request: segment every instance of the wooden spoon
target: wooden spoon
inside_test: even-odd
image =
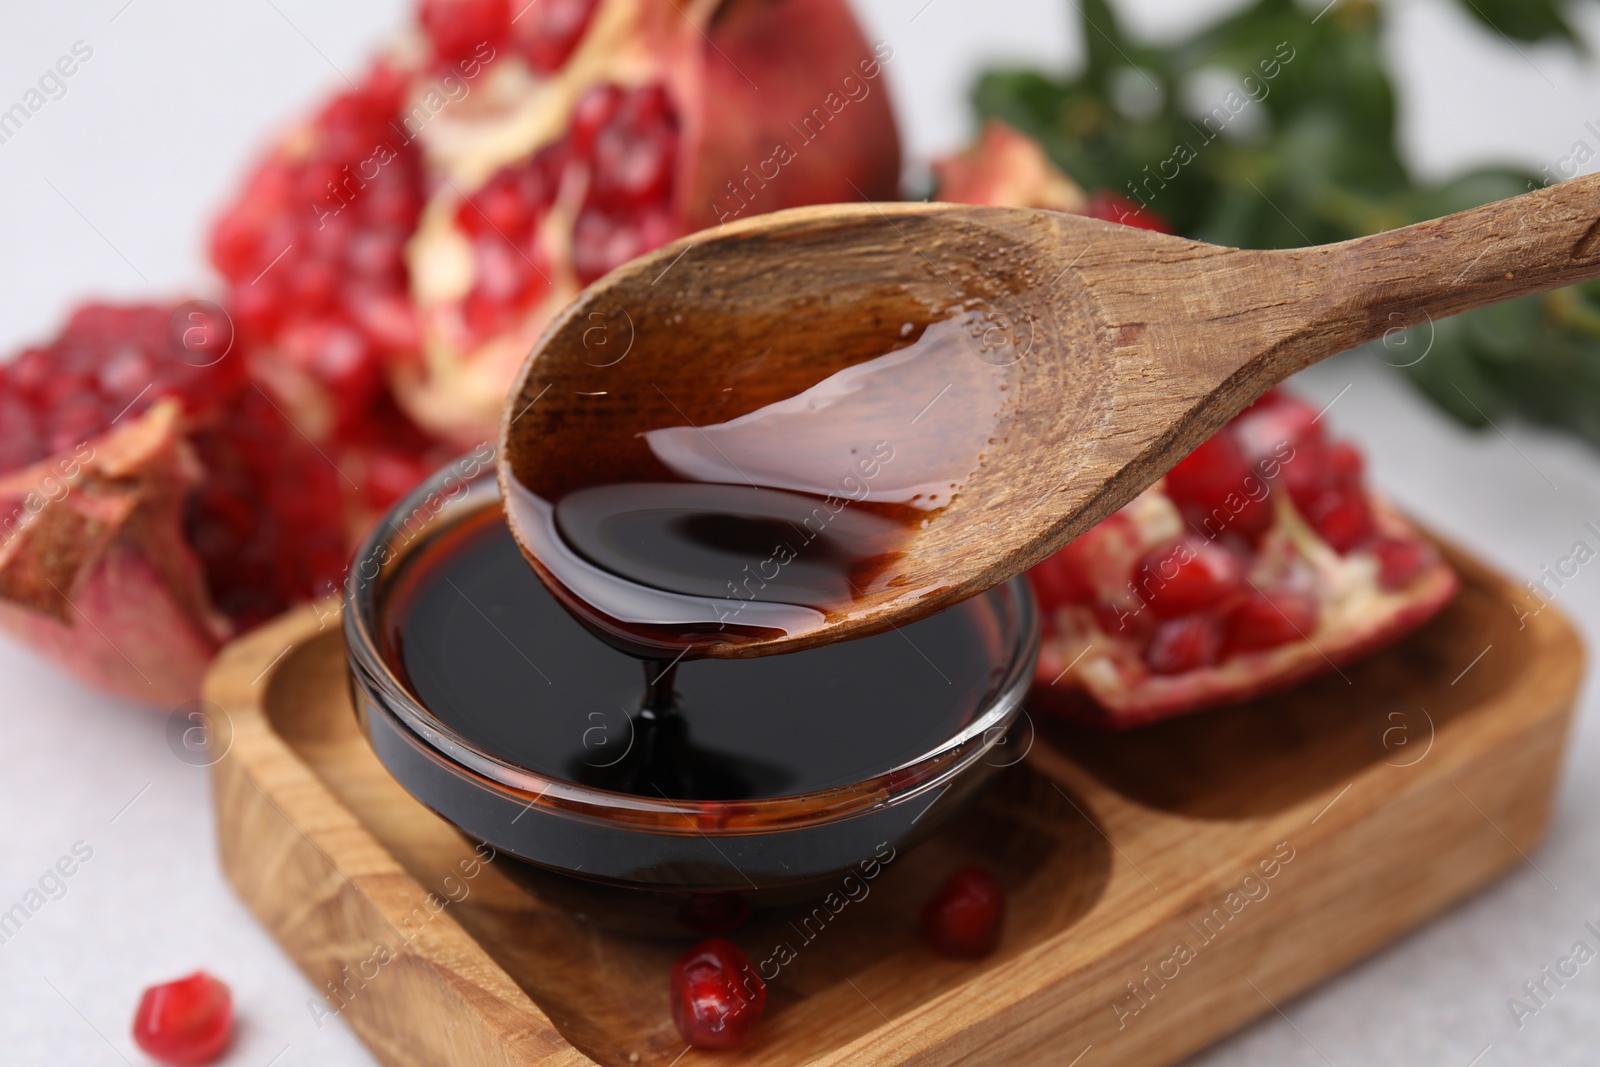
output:
[[[860,591],[817,624],[699,648],[697,654],[730,658],[791,651],[900,626],[996,585],[1036,563],[1126,503],[1247,405],[1297,370],[1359,344],[1469,309],[1600,276],[1600,176],[1589,176],[1436,220],[1340,244],[1281,251],[1234,250],[1060,212],[937,204],[866,204],[802,208],[743,220],[691,236],[622,266],[591,286],[549,326],[523,369],[502,425],[501,486],[559,484],[575,471],[593,483],[641,431],[664,426],[706,427],[794,396],[827,375],[882,353],[881,340],[933,309],[958,303],[979,327],[973,354],[1006,370],[1005,412],[954,498],[932,512],[889,565],[890,578]],[[922,446],[970,431],[972,405],[953,389],[915,418]],[[551,581],[513,515],[513,528],[547,584]]]

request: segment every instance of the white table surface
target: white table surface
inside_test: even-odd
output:
[[[205,966],[232,984],[241,1022],[229,1064],[286,1067],[373,1063],[342,1022],[317,1026],[307,1005],[314,992],[227,889],[217,866],[205,773],[175,760],[165,741],[166,716],[109,701],[0,640],[0,817],[0,911],[10,907],[79,841],[94,851],[55,899],[0,948],[0,1054],[6,1064],[144,1063],[126,1033],[140,987]],[[332,66],[354,68],[405,6],[395,0],[319,4],[309,0],[248,0],[226,5],[182,5],[170,0],[97,0],[73,5],[12,5],[0,34],[0,111],[78,40],[94,48],[92,60],[0,152],[0,349],[52,332],[66,308],[86,293],[148,299],[206,284],[200,249],[204,225],[268,130],[300,112],[338,80]],[[1550,838],[1516,871],[1467,903],[1198,1058],[1200,1064],[1589,1064],[1600,997],[1600,964],[1587,966],[1519,1029],[1506,1002],[1587,934],[1584,923],[1600,920],[1600,734],[1593,685],[1586,687]],[[1567,554],[1588,520],[1600,519],[1600,452],[1518,424],[1475,435],[1446,422],[1367,353],[1355,353],[1314,369],[1298,385],[1323,404],[1338,397],[1327,418],[1366,447],[1374,479],[1417,514],[1521,579]],[[1442,0],[1400,1],[1390,50],[1403,90],[1406,148],[1430,174],[1495,157],[1551,165],[1600,124],[1600,69],[1583,68],[1554,48],[1515,47],[1473,26]],[[857,0],[870,35],[895,44],[889,71],[914,161],[959,144],[971,128],[964,96],[976,69],[997,58],[1062,64],[1079,51],[1069,2],[1038,0]],[[1140,0],[1122,5],[1136,27],[1174,33],[1227,1]],[[1600,577],[1584,569],[1558,601],[1600,645]],[[1590,7],[1584,21],[1590,41],[1600,45],[1600,12]],[[1111,1047],[1089,1051],[1080,1067],[1115,1062]]]

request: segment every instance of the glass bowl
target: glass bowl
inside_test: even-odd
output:
[[[380,761],[406,790],[469,837],[518,862],[500,864],[542,897],[607,926],[642,933],[715,932],[754,910],[812,899],[853,869],[894,856],[936,831],[971,802],[985,783],[1012,760],[1006,742],[1033,674],[1039,641],[1038,611],[1026,582],[1018,577],[956,610],[978,610],[995,667],[956,732],[921,755],[848,783],[818,791],[740,800],[679,800],[610,791],[522,767],[467,737],[430,712],[408,687],[384,636],[389,594],[407,568],[426,561],[443,534],[500,504],[491,448],[486,446],[438,472],[392,509],[359,550],[347,577],[343,620],[351,691],[361,726]]]

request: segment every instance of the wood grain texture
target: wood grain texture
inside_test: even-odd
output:
[[[641,429],[723,422],[795,395],[827,374],[885,352],[900,327],[956,300],[983,315],[985,358],[1015,358],[1010,405],[998,435],[952,503],[937,512],[894,562],[893,580],[862,594],[815,630],[711,645],[705,655],[735,657],[792,651],[909,622],[1004,581],[1034,564],[1121,506],[1267,389],[1312,363],[1392,331],[1502,300],[1600,276],[1600,176],[1588,176],[1452,216],[1337,245],[1280,251],[1234,250],[1073,215],[1036,210],[937,204],[834,205],[777,212],[696,234],[634,261],[595,283],[547,329],[522,372],[502,425],[501,484],[555,484],[579,471],[589,478],[633,447]],[[904,450],[933,449],[966,418],[959,387],[907,433]]]
[[[682,946],[610,936],[526,893],[505,856],[479,866],[467,841],[401,790],[366,747],[346,696],[342,642],[328,606],[296,612],[229,646],[214,667],[206,693],[232,720],[233,745],[213,769],[222,861],[235,890],[383,1063],[397,1067],[473,1065],[889,1065],[1064,1064],[1092,1044],[1087,1064],[1161,1065],[1173,1063],[1369,953],[1506,870],[1523,863],[1545,830],[1583,656],[1574,631],[1552,608],[1518,623],[1523,597],[1513,584],[1454,552],[1464,591],[1442,615],[1400,645],[1285,695],[1125,734],[1098,734],[1041,721],[1030,751],[969,814],[915,852],[895,858],[869,892],[806,942],[794,928],[756,924],[733,935],[758,962],[788,941],[797,954],[772,985],[768,1016],[749,1045],[734,1053],[685,1052],[667,1013],[666,968]],[[932,885],[969,860],[987,864],[1008,887],[1008,915],[1000,951],[978,964],[939,960],[915,939],[915,914]],[[1193,959],[1170,965],[1179,943],[1191,947]],[[1293,853],[1266,879],[1260,864]]]

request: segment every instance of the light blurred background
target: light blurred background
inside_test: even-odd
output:
[[[404,0],[252,0],[220,6],[153,0],[98,0],[72,5],[11,5],[0,34],[0,108],[9,104],[79,39],[95,50],[68,88],[0,148],[0,352],[51,334],[69,307],[87,294],[134,299],[207,289],[201,235],[269,133],[308,108],[406,17]],[[11,644],[0,642],[0,822],[0,906],[9,905],[78,839],[96,850],[67,893],[0,949],[0,1007],[6,1063],[142,1063],[125,1032],[139,987],[204,965],[232,984],[242,1023],[228,1063],[284,1067],[373,1063],[339,1022],[318,1028],[305,1004],[314,993],[232,896],[215,866],[205,774],[172,759],[162,719],[92,694]],[[1551,840],[1523,868],[1455,911],[1199,1058],[1202,1064],[1590,1064],[1600,976],[1586,969],[1519,1030],[1506,1003],[1600,917],[1600,784],[1592,781],[1599,738],[1589,686]],[[1523,579],[1568,551],[1584,520],[1600,519],[1600,456],[1577,441],[1518,424],[1475,435],[1447,421],[1367,353],[1351,354],[1302,376],[1300,388],[1323,403],[1339,398],[1328,418],[1368,450],[1374,479],[1418,515]],[[1600,64],[1553,45],[1514,44],[1471,20],[1454,0],[1394,0],[1386,49],[1400,92],[1404,154],[1422,176],[1441,177],[1472,164],[1514,162],[1535,172],[1563,157],[1600,122]],[[854,0],[869,37],[895,46],[888,71],[912,168],[965,142],[975,128],[968,95],[979,71],[998,62],[1062,69],[1082,54],[1073,0]],[[1136,34],[1169,41],[1235,5],[1227,0],[1123,0],[1116,6]],[[1600,604],[1586,572],[1559,604],[1579,618],[1592,644],[1600,635]],[[1582,36],[1600,50],[1600,4],[1577,8]]]

